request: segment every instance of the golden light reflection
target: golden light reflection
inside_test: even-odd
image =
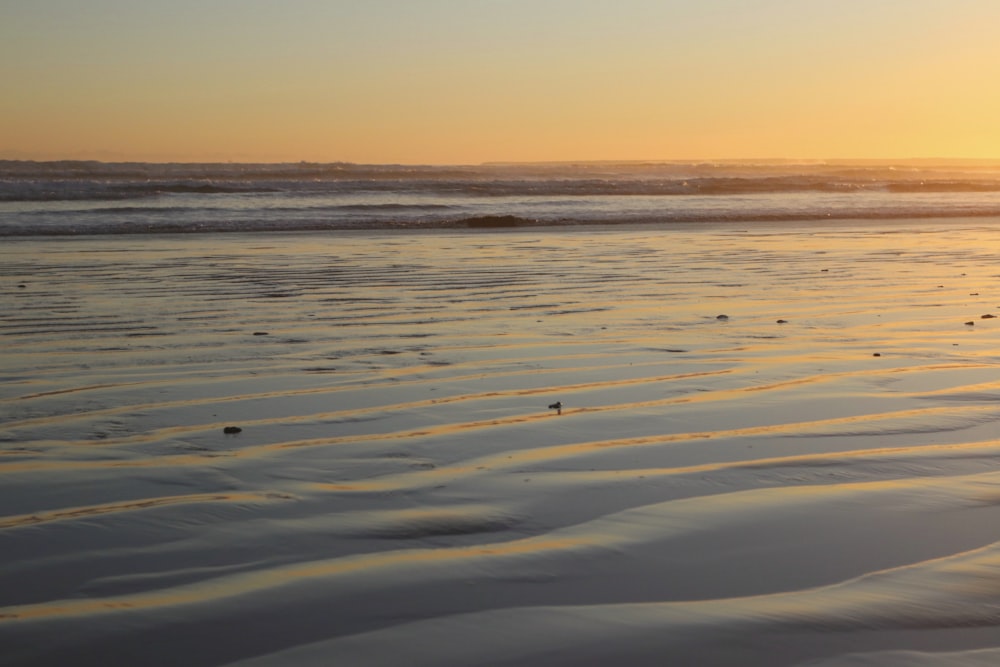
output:
[[[274,502],[274,495],[249,492],[227,492],[223,493],[204,493],[148,498],[106,504],[41,511],[29,514],[0,517],[0,529],[21,527],[56,521],[84,518],[108,514],[150,509],[170,505],[207,503]]]
[[[0,623],[73,617],[157,609],[183,605],[206,604],[300,582],[309,579],[352,577],[398,567],[406,568],[423,565],[446,566],[475,563],[477,558],[500,558],[565,551],[585,547],[600,547],[598,536],[583,537],[538,537],[492,544],[440,549],[412,549],[353,556],[324,561],[314,562],[216,578],[204,583],[179,586],[160,591],[88,600],[65,600],[0,608]]]

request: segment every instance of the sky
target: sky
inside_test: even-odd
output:
[[[580,161],[584,160],[1000,158],[1000,0],[85,0],[0,0],[0,159],[84,159],[162,161],[296,161],[423,164],[474,164],[493,161]]]

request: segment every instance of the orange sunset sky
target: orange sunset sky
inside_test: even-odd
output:
[[[0,4],[0,158],[180,161],[329,161],[466,164],[488,161],[773,158],[1000,158],[1000,2],[993,0],[289,0],[25,0]]]

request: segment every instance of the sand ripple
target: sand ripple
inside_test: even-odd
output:
[[[998,232],[952,222],[946,227],[851,223],[804,231],[799,227],[461,232],[9,240],[0,251],[0,378],[0,664],[74,664],[85,653],[116,663],[219,665],[573,665],[624,662],[633,665],[977,665],[995,662],[1000,603],[1000,496],[996,319],[980,317],[1000,309],[992,241]]]

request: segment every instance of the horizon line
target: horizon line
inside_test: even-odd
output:
[[[156,159],[146,160],[130,158],[117,159],[99,158],[45,158],[1,157],[5,154],[0,150],[0,162],[53,163],[142,164],[177,165],[238,165],[340,165],[361,167],[372,166],[422,167],[433,168],[531,166],[612,165],[724,164],[827,164],[831,165],[864,164],[890,165],[897,164],[928,164],[949,165],[972,164],[1000,164],[1000,156],[993,158],[949,157],[837,158],[797,158],[775,157],[743,158],[675,158],[625,159],[571,159],[549,160],[493,160],[478,162],[431,163],[411,162],[357,162],[345,160],[320,161],[303,159],[299,160],[169,159]]]

